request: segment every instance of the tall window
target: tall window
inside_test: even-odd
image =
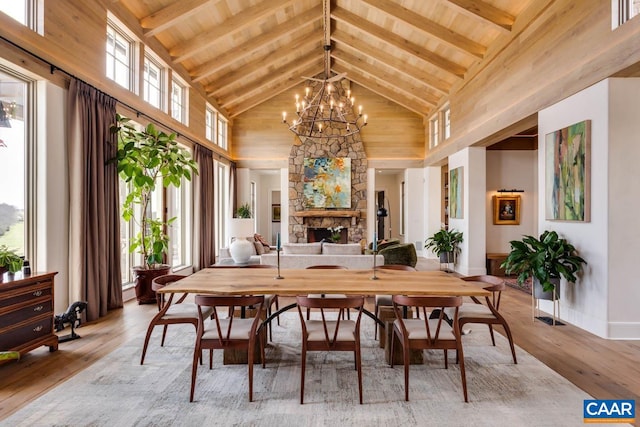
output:
[[[181,123],[186,124],[186,90],[185,86],[175,79],[172,80],[171,103],[171,116],[175,119]]]
[[[228,247],[229,244],[228,239],[229,238],[226,228],[226,222],[229,216],[229,186],[228,167],[224,164],[214,160],[214,166],[217,170],[217,176],[215,194],[215,212],[216,210],[215,224],[216,248]]]
[[[205,114],[205,135],[206,139],[210,141],[215,142],[216,130],[215,125],[217,120],[216,113],[211,107],[207,106]]]
[[[133,41],[128,37],[112,23],[110,21],[107,25],[106,64],[106,76],[121,86],[132,91],[134,87],[133,82]]]
[[[144,64],[144,78],[143,97],[146,102],[159,109],[163,110],[163,90],[164,70],[156,61],[145,55]]]
[[[226,150],[228,146],[227,139],[227,121],[223,119],[220,115],[218,115],[217,126],[217,142],[216,140],[217,145]]]
[[[450,107],[448,106],[443,109],[442,113],[443,121],[443,139],[446,140],[450,137],[451,133],[450,118]]]
[[[170,241],[170,248],[169,261],[173,269],[191,265],[191,241],[192,219],[191,214],[192,210],[191,185],[191,181],[183,179],[179,188],[172,186],[167,189],[167,196],[166,198],[168,218],[176,218],[169,228],[168,233]]]
[[[250,183],[250,207],[254,220],[254,229],[257,225],[257,187],[256,182],[252,181]]]
[[[38,18],[41,12],[38,8],[39,2],[35,0],[5,0],[0,2],[0,11],[6,14],[23,25],[29,27],[29,28],[42,34],[38,27],[40,23],[38,22],[43,20]]]
[[[0,183],[4,183],[0,192],[0,245],[5,245],[22,256],[30,256],[30,243],[28,239],[30,222],[29,218],[34,216],[35,212],[30,212],[29,200],[34,199],[31,189],[31,185],[35,176],[35,165],[28,155],[33,149],[33,135],[31,131],[33,122],[29,107],[32,96],[32,83],[25,78],[7,69],[0,67]]]
[[[640,0],[613,0],[612,3],[613,9],[612,18],[614,22],[612,23],[612,27],[615,28],[618,26],[623,24],[637,15],[640,14]]]
[[[437,146],[439,143],[439,120],[437,114],[435,117],[430,120],[430,145],[432,148]]]

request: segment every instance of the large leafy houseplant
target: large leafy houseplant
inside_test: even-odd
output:
[[[118,135],[118,147],[116,159],[118,173],[122,179],[129,184],[129,191],[122,205],[122,218],[126,221],[135,220],[140,230],[132,240],[129,248],[130,252],[136,251],[142,255],[146,269],[153,269],[162,264],[169,249],[169,237],[166,230],[176,218],[151,217],[150,205],[152,196],[158,185],[166,188],[171,186],[180,187],[183,178],[191,181],[192,174],[197,174],[197,165],[187,150],[178,145],[175,133],[169,134],[159,130],[151,123],[143,129],[138,131],[125,116],[117,115],[117,121],[110,130]]]
[[[511,251],[501,266],[507,274],[518,274],[517,282],[521,284],[530,277],[537,279],[545,292],[554,291],[556,279],[563,277],[569,282],[575,283],[577,279],[576,274],[582,270],[582,264],[586,264],[585,260],[578,255],[575,247],[564,238],[560,238],[557,232],[546,230],[538,238],[527,235],[520,241],[515,240],[510,242],[511,246]]]
[[[433,250],[434,253],[441,258],[442,262],[454,262],[455,258],[460,252],[461,248],[458,246],[463,240],[463,233],[454,229],[448,230],[443,228],[425,240],[424,248]]]

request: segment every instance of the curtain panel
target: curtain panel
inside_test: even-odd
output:
[[[196,226],[194,236],[194,246],[195,270],[206,268],[215,263],[216,250],[215,247],[215,179],[213,157],[213,151],[199,145],[195,145],[194,154],[195,159],[198,164],[198,174],[194,176],[194,190],[195,194],[194,213],[194,223]]]

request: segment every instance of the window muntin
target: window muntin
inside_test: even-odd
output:
[[[171,116],[175,119],[181,123],[186,124],[186,90],[185,86],[175,79],[172,80],[171,103]]]
[[[227,139],[227,122],[218,114],[217,127],[217,142],[216,140],[217,145],[226,150],[228,146]]]
[[[158,63],[149,57],[145,55],[144,65],[143,99],[153,106],[161,110],[163,109],[163,92],[164,70]]]
[[[182,268],[191,265],[191,251],[192,219],[191,215],[192,209],[192,189],[191,182],[183,178],[179,188],[172,186],[166,189],[167,194],[166,201],[168,218],[176,218],[167,229],[170,241],[170,245],[169,262],[174,270]]]
[[[133,41],[129,38],[112,23],[108,23],[107,28],[106,61],[106,76],[121,86],[129,90],[133,90]]]
[[[0,195],[0,245],[5,245],[14,250],[20,255],[30,258],[32,254],[30,250],[33,245],[26,236],[33,235],[28,231],[32,225],[28,219],[34,217],[34,212],[28,212],[35,207],[29,205],[29,200],[35,200],[35,195],[30,194],[31,184],[35,178],[36,164],[28,155],[34,148],[32,128],[33,120],[30,108],[33,95],[33,83],[8,69],[0,67],[0,100],[2,104],[0,112],[0,182],[12,185],[4,185]]]
[[[443,119],[443,139],[446,140],[451,136],[450,112],[450,109],[448,106],[443,109],[442,113]]]
[[[437,116],[430,120],[430,137],[431,135],[430,141],[430,145],[432,148],[435,147],[439,144],[439,120]]]
[[[612,27],[615,28],[623,24],[629,20],[640,14],[640,0],[612,0],[613,11],[612,16],[613,24],[612,22]]]
[[[213,109],[207,106],[205,114],[205,135],[206,139],[210,141],[215,142],[216,132],[216,127],[215,125],[217,120],[216,113]]]

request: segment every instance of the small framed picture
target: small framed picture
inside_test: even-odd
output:
[[[272,204],[272,222],[280,222],[281,220],[281,205],[279,204]]]
[[[520,220],[521,199],[520,195],[511,195],[507,196],[497,195],[493,197],[494,202],[493,205],[494,219],[493,223],[497,225],[520,225]]]

